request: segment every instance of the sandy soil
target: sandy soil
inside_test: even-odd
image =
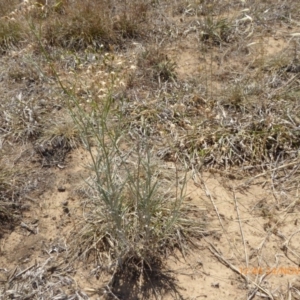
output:
[[[162,299],[173,299],[181,297],[185,299],[218,299],[222,297],[229,299],[242,299],[259,289],[254,299],[260,299],[259,295],[267,297],[268,292],[279,296],[287,292],[288,286],[299,286],[299,270],[297,266],[299,259],[294,251],[300,243],[300,235],[298,231],[299,206],[291,204],[285,208],[285,196],[277,195],[261,187],[260,181],[246,189],[239,188],[244,181],[229,180],[217,173],[205,172],[198,178],[188,181],[187,196],[190,202],[198,206],[205,214],[207,235],[199,243],[199,249],[184,257],[178,253],[178,260],[171,256],[166,263],[175,280],[176,288],[164,295]],[[42,192],[35,191],[30,197],[30,209],[23,214],[23,225],[1,239],[1,277],[11,276],[17,267],[23,269],[44,263],[51,258],[50,268],[62,259],[71,238],[70,233],[76,228],[77,220],[82,213],[82,204],[79,190],[84,189],[82,179],[88,177],[85,165],[88,161],[88,154],[79,148],[68,155],[64,169],[52,169],[43,180],[47,185]],[[99,295],[92,295],[91,291],[97,291],[105,282],[107,278],[96,279],[91,273],[93,265],[76,263],[69,276],[74,280],[70,287],[66,286],[62,289],[66,292],[75,288],[86,292],[90,299],[102,299]]]

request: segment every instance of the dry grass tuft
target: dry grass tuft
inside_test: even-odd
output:
[[[64,148],[76,148],[80,143],[80,136],[79,131],[76,125],[70,116],[58,116],[50,122],[45,124],[43,133],[42,137],[37,141],[42,144],[47,143],[54,145],[59,145]]]
[[[3,54],[9,49],[18,45],[18,43],[22,40],[23,36],[23,30],[22,25],[18,22],[14,20],[8,20],[4,18],[0,18],[0,48],[1,54]]]
[[[16,225],[20,222],[20,216],[21,212],[25,210],[26,206],[22,200],[23,195],[24,196],[26,188],[26,181],[28,184],[28,180],[26,180],[26,176],[29,174],[29,170],[25,171],[25,168],[17,167],[15,166],[12,170],[11,166],[8,166],[5,160],[8,156],[6,152],[0,150],[1,157],[0,160],[0,222],[1,226],[0,231],[0,238],[2,238],[4,234],[13,230]]]
[[[121,47],[127,38],[137,38],[143,35],[144,28],[148,10],[146,2],[125,2],[118,11],[109,1],[104,1],[98,2],[90,1],[68,1],[58,7],[54,6],[49,15],[47,22],[44,23],[44,38],[50,45],[58,46],[76,50],[84,49],[90,45],[97,49],[104,48],[108,50],[114,45]]]
[[[87,300],[89,298],[85,292],[76,287],[75,283],[69,274],[71,270],[65,270],[62,266],[53,264],[54,254],[45,261],[40,263],[36,262],[28,267],[23,269],[17,266],[15,270],[10,273],[6,271],[7,280],[5,286],[0,288],[0,299],[32,299],[36,300],[41,299],[76,299]],[[60,276],[53,275],[54,270],[59,270]],[[66,251],[63,247],[61,251]]]
[[[175,67],[176,69],[176,63],[170,60],[163,49],[156,48],[150,47],[150,48],[140,53],[137,61],[137,65],[142,73],[142,78],[145,77],[150,79],[150,81],[158,82],[158,83],[167,81],[176,78]]]

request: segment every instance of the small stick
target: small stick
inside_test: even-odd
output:
[[[33,234],[37,234],[37,232],[31,228],[26,224],[23,222],[21,222],[20,226],[25,229],[32,233]]]
[[[220,255],[214,245],[207,241],[206,242],[211,246],[207,248],[211,251],[211,253],[214,255],[226,266],[228,267],[241,276],[247,282],[245,283],[249,283],[249,279],[233,265]],[[271,299],[274,300],[274,299],[271,293],[260,286],[259,283],[257,283],[251,280],[252,285],[253,284],[260,290],[265,294]],[[261,281],[265,278],[268,274],[264,274],[261,279]],[[252,294],[251,296],[253,297]]]
[[[33,265],[18,273],[17,275],[10,279],[10,281],[20,276],[30,270],[34,267],[36,266],[36,261]]]
[[[204,181],[202,178],[200,178],[201,182],[203,185],[205,189],[204,190],[206,194],[206,195],[210,200],[218,217],[218,219],[227,240],[229,244],[231,249],[235,249],[234,248],[230,240],[229,240],[227,231],[224,226],[222,221],[217,207],[213,198]]]
[[[26,195],[25,194],[24,198],[34,203],[38,202],[37,201],[37,200],[34,199]]]
[[[246,244],[243,231],[242,228],[241,220],[239,212],[239,210],[236,197],[235,191],[233,191],[233,196],[235,204],[237,214],[238,218],[238,221],[240,229],[242,239],[244,248],[246,264],[247,269],[249,265],[247,250],[246,247]]]
[[[270,170],[268,170],[257,175],[249,179],[245,182],[238,186],[239,187],[249,184],[250,182],[262,176],[264,176],[270,172],[272,172],[280,170],[300,163],[300,161],[298,160],[284,165],[282,165],[280,166]]]

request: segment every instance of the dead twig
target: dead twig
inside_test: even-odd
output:
[[[243,183],[236,187],[239,188],[248,185],[253,181],[258,178],[266,175],[272,172],[281,170],[295,165],[300,164],[300,162],[298,158],[297,160],[290,163],[285,164],[275,168],[266,171],[254,176],[247,180]]]
[[[233,195],[235,206],[235,207],[237,214],[239,226],[242,239],[244,248],[244,249],[246,264],[247,269],[249,265],[248,256],[247,252],[245,239],[244,234],[242,228],[241,219],[240,217],[238,205],[236,197],[235,191],[233,191]]]
[[[229,262],[223,257],[221,255],[217,249],[216,250],[215,246],[206,240],[206,241],[209,245],[208,249],[209,249],[212,254],[217,257],[219,261],[239,275],[244,279],[247,284],[251,283],[256,286],[257,290],[259,290],[269,297],[270,299],[274,300],[274,298],[270,292],[259,285],[260,284],[253,281],[248,278],[237,268]],[[264,277],[262,277],[261,282],[265,277],[269,274],[264,274]],[[251,296],[252,298],[247,297],[249,298],[247,299],[249,300],[253,298],[252,293]]]
[[[37,234],[36,230],[35,230],[31,228],[26,224],[23,222],[21,222],[20,226],[25,229],[29,231],[31,233],[35,235],[36,234]]]

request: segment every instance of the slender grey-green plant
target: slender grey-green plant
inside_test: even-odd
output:
[[[111,97],[109,95],[100,108],[98,104],[92,104],[94,111],[87,113],[78,105],[74,106],[80,109],[72,112],[75,121],[82,130],[91,159],[92,180],[88,182],[93,194],[89,204],[93,209],[87,212],[85,224],[80,232],[81,245],[84,249],[82,253],[86,255],[93,250],[103,258],[100,249],[109,249],[110,260],[117,259],[118,263],[130,260],[145,262],[150,266],[153,259],[161,256],[166,253],[166,249],[173,250],[177,247],[182,251],[186,249],[190,236],[201,234],[200,226],[196,227],[196,221],[185,219],[188,208],[182,206],[186,182],[186,174],[181,175],[182,183],[177,182],[179,175],[174,168],[171,180],[167,180],[164,175],[165,170],[161,168],[160,163],[152,152],[149,144],[144,140],[136,141],[131,147],[125,142],[126,130],[122,130],[122,116],[114,107]],[[189,231],[193,224],[195,232]]]
[[[88,103],[76,96],[73,89],[67,88],[62,82],[54,67],[52,71],[61,89],[67,97],[69,112],[81,135],[82,141],[90,157],[90,177],[87,181],[89,192],[85,207],[84,218],[81,222],[80,229],[76,231],[71,243],[74,254],[83,258],[94,255],[98,263],[114,269],[114,275],[122,266],[132,266],[142,274],[146,266],[150,270],[153,263],[162,262],[164,257],[178,249],[184,254],[193,243],[193,238],[200,238],[202,234],[202,221],[191,216],[190,212],[191,206],[184,202],[187,179],[187,171],[178,172],[176,163],[173,169],[164,168],[162,162],[157,157],[146,137],[141,137],[128,141],[129,133],[126,118],[122,113],[122,100],[117,104],[113,97],[113,88],[109,90],[105,98],[101,100],[95,99]],[[36,34],[42,50],[51,67],[51,58],[42,45],[40,36]],[[109,84],[112,88],[117,75],[111,75]],[[32,32],[37,32],[33,26]]]

